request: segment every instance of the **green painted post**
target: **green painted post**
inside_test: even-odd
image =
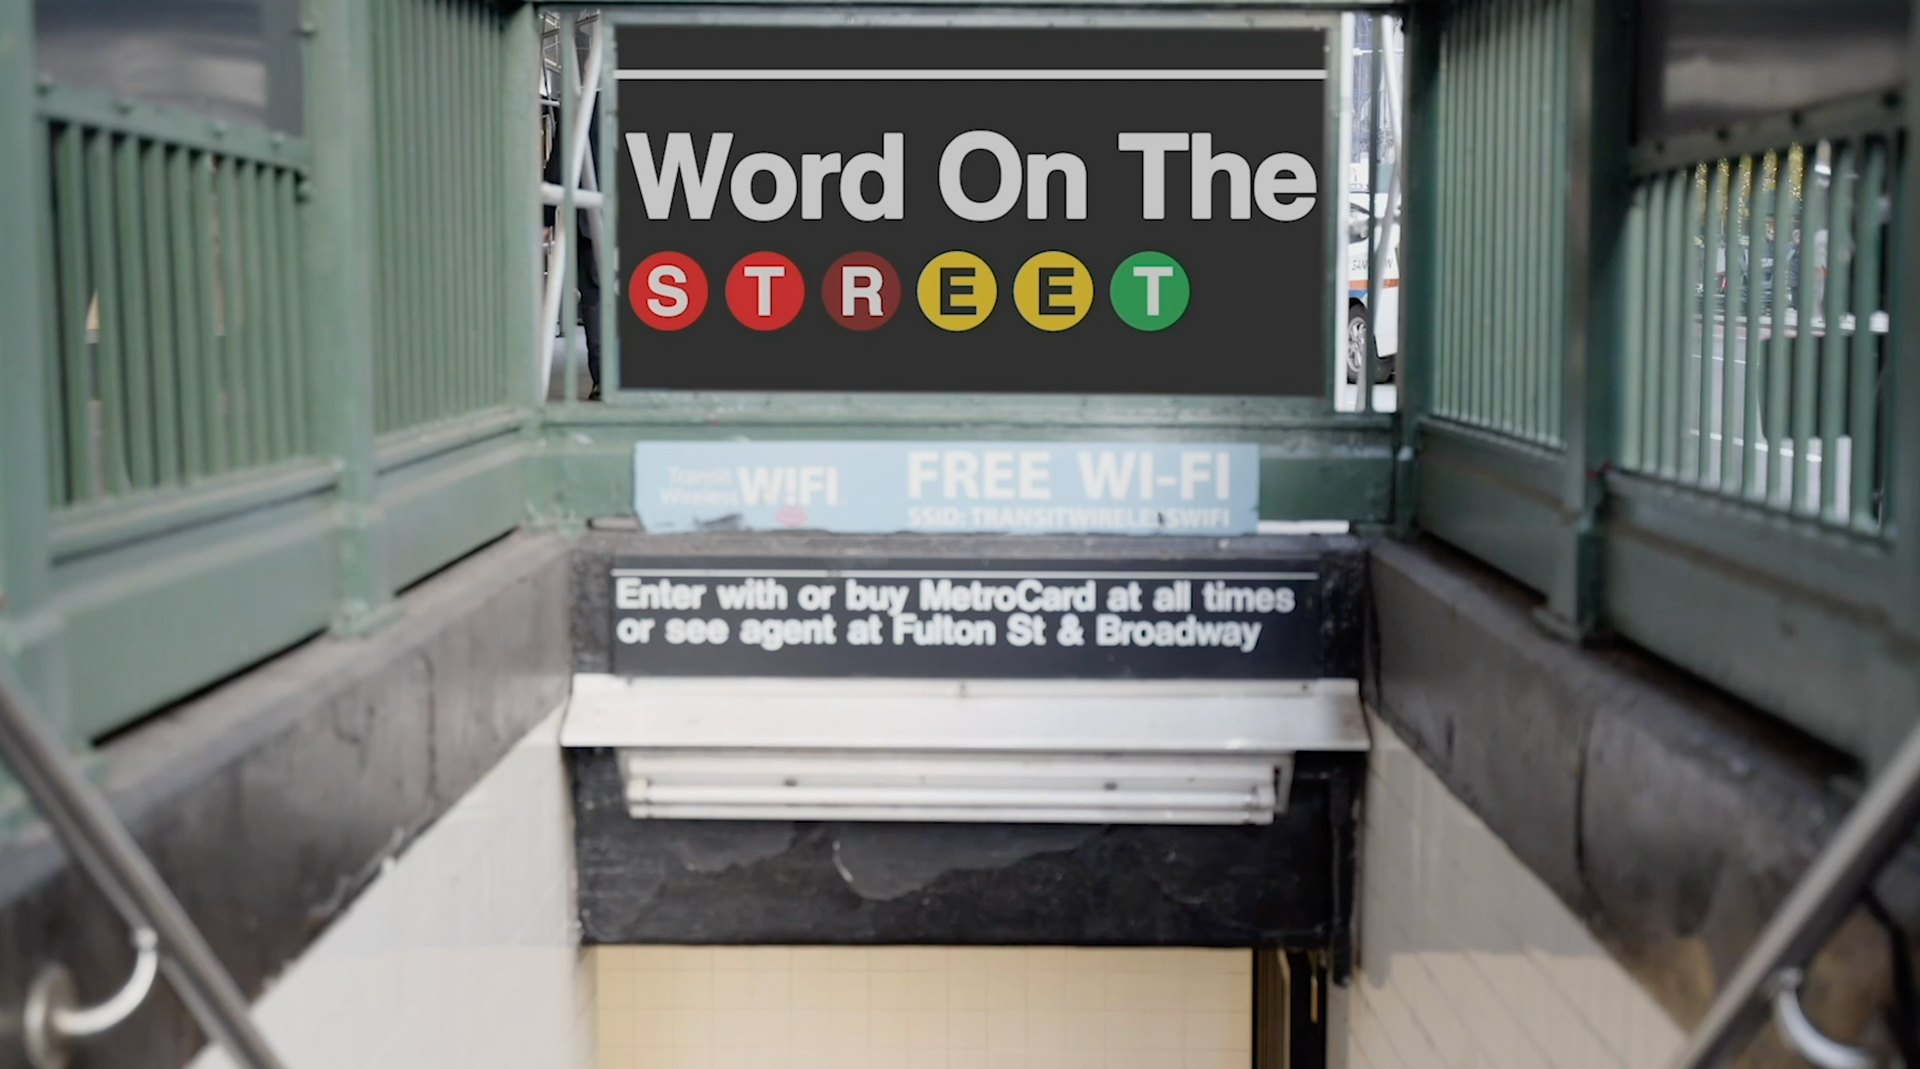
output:
[[[386,560],[384,519],[377,500],[374,411],[374,293],[377,245],[373,51],[370,0],[309,0],[309,85],[324,90],[308,92],[308,127],[313,159],[306,223],[309,352],[315,441],[320,455],[333,458],[339,469],[335,633],[351,635],[368,633],[396,614]]]
[[[1617,364],[1621,349],[1624,235],[1630,182],[1628,170],[1631,34],[1627,18],[1604,0],[1573,0],[1567,76],[1567,225],[1564,264],[1565,319],[1560,420],[1566,456],[1560,503],[1568,546],[1550,586],[1542,618],[1550,628],[1573,639],[1593,633],[1601,619],[1604,477],[1614,458]]]
[[[1913,518],[1920,515],[1920,204],[1914,203],[1920,187],[1914,180],[1912,161],[1899,168],[1895,218],[1900,225],[1893,239],[1899,244],[1891,265],[1895,273],[1889,288],[1895,353],[1889,353],[1892,383],[1887,411],[1893,424],[1889,429],[1888,505],[1884,524],[1893,536],[1898,588],[1889,602],[1894,606],[1895,625],[1910,640],[1920,639],[1920,523]],[[1906,95],[1907,130],[1920,129],[1920,93]],[[1909,69],[1920,63],[1920,35],[1910,35]],[[1915,17],[1920,17],[1920,0],[1914,0]]]
[[[41,287],[49,284],[38,258],[46,246],[48,157],[44,134],[37,117],[32,0],[0,0],[0,143],[16,149],[0,154],[0,287],[0,322],[9,325],[0,339],[0,384],[0,479],[0,659],[28,689],[40,711],[63,737],[71,738],[62,643],[63,621],[53,599],[49,534],[52,491],[47,453],[50,445],[46,416],[51,396],[42,334],[56,325],[41,320],[46,299]],[[10,808],[0,788],[0,811]]]
[[[495,208],[500,228],[505,292],[498,294],[507,327],[501,340],[506,402],[524,410],[523,436],[530,456],[523,469],[527,520],[544,524],[556,492],[553,484],[558,472],[543,436],[545,383],[536,383],[541,343],[539,317],[542,288],[539,114],[540,30],[538,11],[532,4],[521,4],[507,16],[502,43],[503,63],[496,80],[499,96],[495,112],[505,150],[499,155],[501,197]]]
[[[1399,160],[1404,193],[1401,334],[1397,371],[1399,385],[1395,490],[1393,511],[1396,532],[1411,534],[1416,514],[1418,483],[1419,424],[1432,411],[1436,360],[1441,348],[1442,305],[1438,298],[1441,229],[1440,121],[1443,110],[1459,106],[1453,99],[1441,99],[1439,73],[1441,37],[1447,11],[1430,5],[1413,7],[1406,16],[1405,114]]]

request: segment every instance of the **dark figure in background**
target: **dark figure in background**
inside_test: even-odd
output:
[[[577,307],[586,342],[588,369],[593,384],[587,400],[601,400],[601,289],[594,244],[587,213],[578,209],[571,239],[577,252],[573,274],[578,293]],[[560,109],[556,106],[551,109],[554,137],[545,165],[545,182],[562,185],[564,135]],[[587,154],[588,162],[597,158],[597,120],[589,123]],[[555,226],[558,208],[549,206],[544,209],[545,224],[550,228]],[[562,337],[567,334],[562,323]]]

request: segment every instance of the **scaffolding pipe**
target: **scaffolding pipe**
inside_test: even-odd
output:
[[[585,70],[575,91],[579,94],[571,116],[562,116],[568,124],[562,139],[562,150],[565,154],[560,191],[563,205],[570,199],[577,199],[590,122],[600,86],[605,34],[604,19],[596,19]],[[564,208],[556,215],[553,240],[550,249],[541,317],[542,330],[536,355],[541,369],[538,384],[539,396],[545,398],[551,375],[552,340],[558,332],[562,299],[567,280],[574,212]],[[563,18],[563,47],[574,47],[571,18]]]

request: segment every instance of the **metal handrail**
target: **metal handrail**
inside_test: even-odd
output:
[[[1711,1069],[1737,1053],[1765,1019],[1775,994],[1807,964],[1851,910],[1878,872],[1901,846],[1920,814],[1920,726],[1915,727],[1837,830],[1833,838],[1778,909],[1727,982],[1683,1051],[1670,1064],[1673,1069]]]
[[[96,788],[81,774],[64,747],[33,714],[25,694],[4,668],[0,668],[0,756],[72,858],[99,888],[132,931],[151,931],[160,970],[205,1032],[243,1069],[282,1069],[282,1065],[250,1017],[247,1000],[168,887]],[[61,1058],[68,1032],[58,1031],[61,1013],[48,1014],[55,1027],[46,1037],[55,1042],[54,1058]],[[69,1023],[98,1023],[84,1014],[65,1017]]]

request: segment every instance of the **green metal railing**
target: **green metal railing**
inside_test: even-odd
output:
[[[1863,532],[1878,532],[1886,517],[1887,370],[1893,346],[1888,296],[1893,210],[1904,166],[1903,143],[1895,130],[1672,169],[1637,183],[1627,224],[1624,348],[1620,365],[1620,463],[1623,469]]]
[[[1633,642],[1871,765],[1891,752],[1920,707],[1920,673],[1911,654],[1919,623],[1920,546],[1897,518],[1914,494],[1920,444],[1894,395],[1914,388],[1894,374],[1904,309],[1894,297],[1905,243],[1907,111],[1897,95],[1873,94],[1666,139],[1631,140],[1634,81],[1632,29],[1602,0],[1472,0],[1415,10],[1414,182],[1412,247],[1405,439],[1418,453],[1408,481],[1409,522],[1510,575],[1543,596],[1539,619],[1567,635]]]
[[[1434,242],[1440,252],[1434,265],[1437,308],[1432,351],[1432,415],[1545,445],[1561,443],[1561,354],[1566,332],[1563,264],[1567,231],[1565,181],[1568,168],[1566,138],[1570,0],[1489,0],[1464,7],[1442,30],[1434,86],[1437,115],[1435,158],[1444,178],[1437,193]]]
[[[448,0],[306,0],[306,138],[36,78],[31,0],[0,0],[0,147],[0,258],[13,257],[0,298],[0,584],[0,658],[21,677],[64,738],[79,747],[319,633],[363,634],[395,616],[393,594],[519,524],[528,514],[523,467],[534,398],[521,371],[534,341],[529,297],[537,279],[534,11]],[[0,782],[0,822],[10,805]]]
[[[297,208],[303,147],[298,142],[230,130],[156,109],[120,107],[64,87],[42,91],[47,167],[43,265],[45,371],[55,402],[48,407],[51,502],[58,507],[94,505],[147,491],[175,488],[304,455],[310,450],[303,327],[302,236]]]
[[[497,224],[525,210],[510,203],[504,168],[506,125],[500,121],[500,78],[508,63],[507,17],[494,5],[467,0],[372,0],[378,226],[376,428],[381,433],[413,428],[505,404],[512,398],[505,348],[514,283]]]

